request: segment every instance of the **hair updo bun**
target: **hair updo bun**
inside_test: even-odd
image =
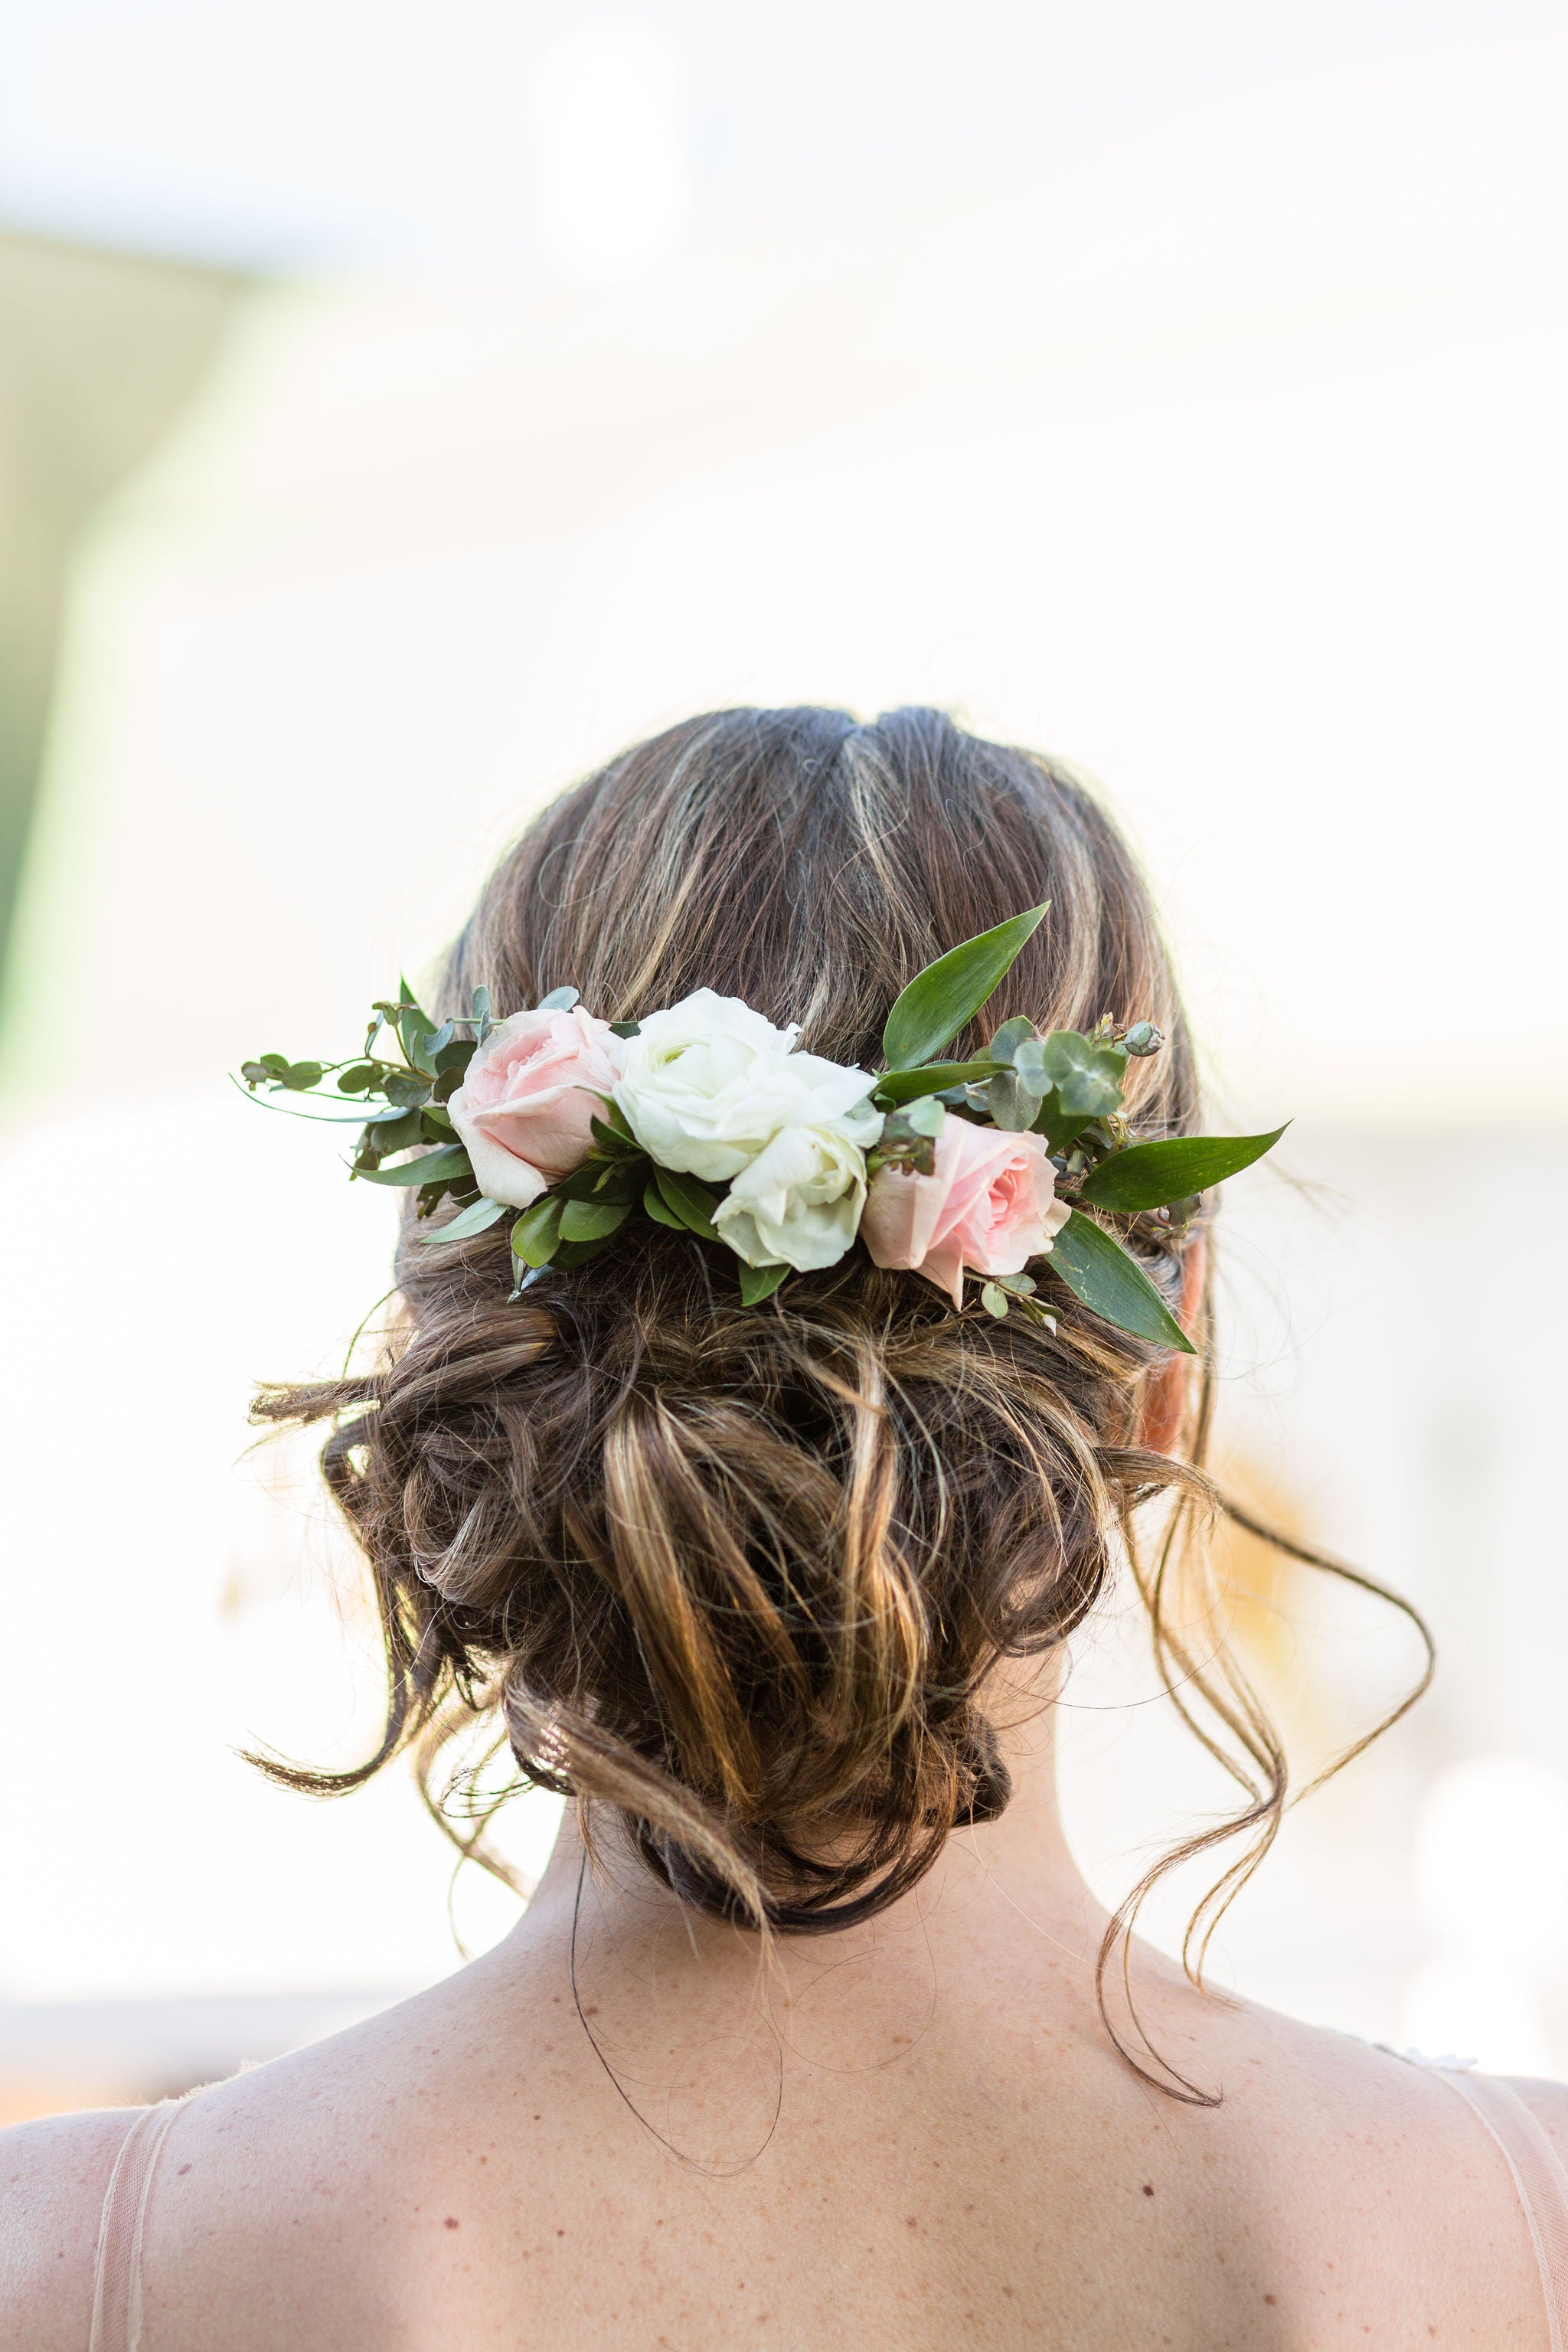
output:
[[[1049,1286],[1058,1328],[952,1307],[920,1276],[879,1271],[859,1250],[749,1308],[710,1247],[637,1219],[600,1255],[510,1300],[505,1223],[465,1243],[401,1249],[401,1319],[374,1375],[264,1396],[264,1419],[332,1419],[325,1475],[373,1566],[388,1651],[390,1708],[378,1752],[356,1772],[283,1775],[319,1790],[352,1786],[415,1741],[429,1775],[445,1737],[494,1709],[525,1779],[620,1816],[647,1865],[693,1906],[796,1931],[844,1927],[895,1900],[926,1872],[954,1825],[997,1814],[1010,1794],[986,1704],[995,1664],[1059,1645],[1105,1589],[1117,1537],[1139,1500],[1196,1475],[1137,1444],[1141,1389],[1160,1355]],[[549,807],[498,866],[450,959],[437,1018],[462,1013],[482,982],[501,1018],[569,983],[602,1018],[628,1020],[706,986],[802,1028],[805,1048],[874,1069],[882,1018],[905,982],[939,954],[1043,899],[1050,910],[985,1013],[986,1032],[1018,1012],[1047,1030],[1152,1018],[1167,1049],[1130,1066],[1131,1117],[1143,1136],[1193,1132],[1199,1108],[1188,1033],[1149,894],[1113,824],[1081,785],[1043,759],[973,738],[936,711],[900,710],[868,727],[822,709],[701,716],[625,754]],[[1179,1240],[1150,1234],[1150,1269],[1180,1297]]]

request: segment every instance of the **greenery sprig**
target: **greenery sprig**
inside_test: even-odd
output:
[[[1192,1353],[1194,1346],[1138,1259],[1102,1220],[1149,1215],[1173,1230],[1188,1223],[1205,1192],[1262,1157],[1281,1136],[1134,1138],[1124,1113],[1129,1063],[1162,1050],[1163,1034],[1147,1018],[1121,1025],[1106,1016],[1092,1032],[1040,1031],[1024,1015],[1003,1022],[979,1056],[942,1059],[957,1035],[982,1013],[1048,909],[1042,904],[941,956],[909,982],[888,1014],[870,1103],[883,1116],[879,1137],[864,1160],[868,1183],[885,1169],[931,1177],[939,1139],[950,1118],[1042,1138],[1068,1216],[1044,1261],[1045,1270],[1106,1322],[1152,1343]],[[270,1052],[243,1065],[240,1076],[250,1094],[292,1097],[302,1115],[332,1123],[347,1111],[361,1131],[350,1171],[355,1180],[414,1192],[418,1240],[444,1244],[469,1239],[513,1212],[483,1193],[447,1106],[495,1024],[488,991],[475,989],[467,1020],[434,1023],[405,980],[396,999],[375,1003],[361,1052],[341,1063],[299,1061]],[[545,1269],[572,1267],[593,1257],[633,1215],[713,1244],[723,1241],[714,1223],[727,1189],[655,1163],[613,1097],[604,1095],[584,1161],[515,1217],[510,1233],[515,1297]],[[1054,1325],[1031,1275],[975,1276],[982,1308],[998,1318],[1015,1308]],[[759,1304],[791,1274],[787,1264],[751,1265],[731,1253],[745,1304]],[[578,994],[568,987],[545,997],[539,1011],[571,1012]],[[618,1038],[638,1035],[636,1021],[608,1024]],[[449,1200],[458,1213],[432,1225],[433,1213]]]

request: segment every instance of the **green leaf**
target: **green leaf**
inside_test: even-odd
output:
[[[918,974],[901,992],[888,1017],[881,1040],[889,1070],[905,1071],[935,1056],[986,1003],[1044,917],[1048,900],[951,950]]]
[[[1009,1301],[1006,1294],[994,1281],[987,1281],[982,1288],[982,1303],[989,1314],[999,1319],[1007,1316]]]
[[[655,1167],[655,1181],[665,1203],[686,1229],[709,1241],[715,1238],[711,1218],[719,1204],[719,1196],[692,1175]]]
[[[1035,1024],[1025,1015],[1017,1015],[1004,1023],[993,1037],[987,1049],[992,1059],[1011,1064],[1018,1045],[1036,1036]]]
[[[645,1212],[651,1219],[670,1229],[683,1232],[687,1230],[685,1221],[667,1206],[655,1182],[649,1181],[643,1194],[643,1205]]]
[[[791,1270],[787,1263],[753,1266],[739,1260],[739,1282],[742,1303],[748,1307],[756,1305],[775,1292]]]
[[[1104,1228],[1075,1209],[1056,1238],[1048,1260],[1049,1269],[1090,1309],[1111,1326],[1143,1339],[1189,1354],[1196,1351],[1144,1271]]]
[[[606,1237],[617,1229],[629,1213],[629,1203],[574,1200],[565,1202],[561,1221],[562,1239],[571,1242],[587,1241]]]
[[[602,1118],[596,1117],[590,1122],[596,1140],[601,1139],[603,1131],[608,1131],[611,1141],[627,1146],[634,1150],[640,1149],[620,1108],[611,1096],[596,1095],[603,1107],[604,1115]]]
[[[986,1058],[964,1062],[929,1063],[915,1068],[889,1071],[879,1076],[873,1098],[879,1103],[894,1107],[973,1081],[983,1083],[1005,1071],[1009,1066]]]
[[[405,1060],[412,1066],[419,1066],[418,1048],[426,1036],[435,1031],[437,1025],[419,1006],[406,978],[399,977],[400,1009],[396,1016],[396,1030]]]
[[[384,1114],[366,1123],[366,1143],[381,1157],[387,1157],[401,1150],[411,1148],[421,1140],[423,1128],[418,1109],[395,1110],[390,1117]]]
[[[537,1010],[548,1012],[560,1011],[570,1011],[579,1001],[579,992],[575,988],[564,986],[551,992],[541,1000]]]
[[[567,1270],[584,1263],[600,1254],[608,1244],[609,1236],[602,1236],[594,1239],[575,1242],[562,1241],[557,1244],[552,1262],[552,1268]]]
[[[613,1034],[623,1039],[637,1037],[640,1033],[640,1024],[635,1021],[624,1021],[608,1024]]]
[[[481,985],[472,991],[470,1021],[477,1033],[477,1043],[483,1043],[492,1024],[492,1004],[489,992]]]
[[[414,1237],[422,1243],[434,1244],[468,1239],[487,1229],[507,1213],[506,1204],[481,1198],[441,1227],[425,1229]]]
[[[251,1087],[269,1081],[276,1074],[265,1064],[252,1060],[241,1064],[241,1076]]]
[[[406,1108],[423,1103],[430,1097],[432,1090],[430,1081],[422,1074],[410,1071],[390,1076],[385,1083],[384,1090],[389,1104]]]
[[[306,1091],[318,1084],[323,1073],[323,1065],[317,1061],[306,1061],[289,1065],[281,1076],[283,1085],[289,1091]]]
[[[1061,1116],[1087,1120],[1119,1109],[1127,1057],[1121,1048],[1096,1043],[1079,1033],[1057,1030],[1037,1045],[1019,1047],[1015,1065],[1023,1082],[1043,1097],[1055,1090],[1057,1109]]]
[[[397,1187],[435,1182],[439,1180],[454,1181],[473,1175],[467,1150],[458,1144],[426,1153],[416,1160],[396,1168],[360,1171],[360,1181]]]
[[[620,1158],[614,1160],[592,1157],[553,1187],[565,1199],[599,1202],[606,1200],[630,1202],[637,1198],[647,1177],[647,1160]]]
[[[1079,1199],[1105,1210],[1130,1213],[1163,1207],[1203,1192],[1259,1160],[1277,1143],[1287,1129],[1255,1136],[1178,1138],[1134,1145],[1102,1160],[1086,1178]]]
[[[379,1066],[374,1061],[363,1060],[338,1073],[337,1085],[340,1093],[348,1095],[363,1094],[376,1082]]]
[[[1032,1128],[1041,1109],[1043,1097],[1039,1093],[1030,1091],[1016,1071],[1008,1070],[992,1079],[987,1089],[987,1106],[992,1122],[999,1130],[1024,1133]]]
[[[540,1268],[550,1263],[560,1236],[563,1202],[553,1194],[546,1194],[521,1214],[511,1230],[510,1244],[513,1257],[534,1268]]]

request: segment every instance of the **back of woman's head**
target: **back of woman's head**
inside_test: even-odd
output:
[[[1009,1795],[994,1721],[999,1665],[1058,1646],[1097,1601],[1132,1507],[1183,1472],[1138,1445],[1140,1410],[1159,1351],[1100,1322],[1059,1285],[1041,1286],[1055,1324],[952,1306],[919,1276],[879,1270],[860,1250],[747,1307],[721,1251],[638,1218],[601,1254],[510,1298],[504,1226],[464,1243],[402,1247],[399,1319],[374,1375],[323,1389],[271,1392],[270,1418],[334,1416],[326,1471],[374,1568],[388,1648],[392,1699],[382,1748],[362,1770],[312,1782],[349,1786],[413,1739],[430,1767],[447,1736],[494,1708],[524,1778],[580,1800],[588,1831],[618,1815],[649,1867],[693,1905],[798,1930],[847,1925],[906,1892],[958,1824],[994,1815]],[[603,1019],[633,1020],[704,986],[742,999],[833,1060],[876,1068],[881,1022],[900,989],[939,953],[1046,899],[1050,909],[986,1013],[986,1034],[1015,1012],[1050,1030],[1151,1018],[1169,1042],[1130,1069],[1129,1115],[1141,1135],[1191,1132],[1198,1110],[1191,1047],[1148,892],[1113,825],[1082,786],[1042,759],[974,739],[936,711],[900,710],[867,727],[828,709],[728,711],[696,719],[626,753],[549,807],[498,866],[450,959],[438,1015],[461,1014],[481,983],[502,1017],[567,984]],[[1181,1238],[1150,1218],[1120,1227],[1175,1305],[1182,1292]]]

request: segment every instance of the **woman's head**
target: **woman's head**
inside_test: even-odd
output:
[[[633,1220],[601,1255],[508,1300],[504,1225],[465,1244],[401,1251],[401,1318],[375,1374],[325,1389],[272,1392],[269,1417],[337,1417],[324,1456],[331,1486],[372,1560],[388,1644],[392,1706],[376,1765],[411,1738],[431,1761],[447,1736],[492,1708],[525,1777],[580,1800],[588,1827],[618,1816],[650,1868],[695,1905],[797,1930],[839,1927],[892,1902],[926,1870],[954,1825],[995,1814],[1009,1795],[994,1722],[998,1666],[1056,1649],[1096,1601],[1135,1504],[1190,1475],[1139,1445],[1140,1411],[1163,1360],[1047,1285],[1056,1327],[953,1307],[915,1276],[880,1271],[860,1251],[747,1308],[709,1244]],[[458,1015],[481,983],[502,1017],[570,984],[602,1019],[635,1019],[704,986],[744,1001],[833,1061],[876,1068],[881,1020],[903,984],[940,953],[1045,899],[1050,909],[986,1012],[986,1030],[1021,1012],[1045,1029],[1153,1019],[1167,1048],[1130,1066],[1129,1115],[1142,1135],[1192,1132],[1198,1108],[1191,1045],[1149,894],[1111,822],[1081,786],[1045,760],[974,739],[936,711],[900,710],[866,727],[831,710],[726,711],[696,719],[626,753],[549,807],[499,865],[449,960],[439,1013]],[[1177,1299],[1184,1243],[1152,1220],[1130,1221],[1124,1236]]]

